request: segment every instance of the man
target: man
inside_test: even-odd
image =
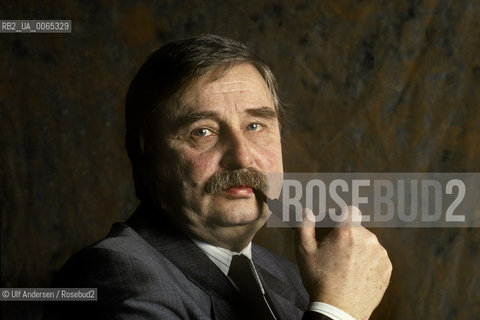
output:
[[[270,212],[261,198],[269,192],[266,174],[283,172],[280,132],[284,113],[276,91],[275,78],[267,66],[242,44],[220,36],[204,35],[170,43],[155,52],[139,71],[130,86],[126,104],[126,146],[132,164],[137,194],[143,203],[125,223],[115,224],[106,239],[78,253],[65,264],[54,283],[55,287],[98,287],[98,303],[58,304],[46,307],[45,318],[153,319],[350,319],[367,319],[380,301],[389,281],[391,266],[388,256],[373,234],[361,227],[336,227],[319,243],[315,238],[315,229],[308,223],[297,231],[297,252],[305,289],[295,266],[263,248],[251,243],[252,238],[265,222]],[[360,213],[352,208],[351,215]]]

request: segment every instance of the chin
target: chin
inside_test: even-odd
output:
[[[205,214],[210,217],[210,222],[223,227],[246,226],[251,225],[259,228],[267,221],[269,211],[265,209],[265,206],[260,207],[255,199],[244,199],[246,200],[228,201],[217,201],[214,206],[211,206],[210,209],[205,208]]]
[[[264,224],[267,218],[266,214],[255,212],[243,212],[235,213],[230,211],[229,215],[221,215],[219,220],[220,224],[226,227],[228,226],[230,227],[235,226],[260,225],[260,228]]]

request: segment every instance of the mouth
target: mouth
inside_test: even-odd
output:
[[[251,187],[247,186],[233,186],[222,190],[222,191],[230,196],[235,197],[243,198],[244,197],[249,197],[253,194],[253,190]]]

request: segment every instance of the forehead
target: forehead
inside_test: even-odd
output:
[[[226,70],[213,70],[199,77],[189,86],[185,90],[178,100],[177,107],[174,113],[178,117],[193,111],[200,111],[227,108],[233,109],[239,111],[246,108],[267,107],[274,109],[273,98],[263,78],[256,68],[253,65],[246,63],[236,65]]]

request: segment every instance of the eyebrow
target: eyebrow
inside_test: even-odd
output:
[[[185,126],[200,120],[206,119],[219,118],[219,113],[214,111],[204,111],[200,112],[190,112],[185,115],[180,117],[174,121],[174,126],[178,128],[179,127]],[[244,111],[249,115],[268,119],[278,119],[278,115],[277,111],[271,108],[262,106],[257,108],[251,108]]]
[[[254,116],[256,116],[268,119],[278,119],[278,114],[276,110],[271,108],[265,107],[258,107],[260,108],[255,108],[247,109],[246,112],[251,115]]]

